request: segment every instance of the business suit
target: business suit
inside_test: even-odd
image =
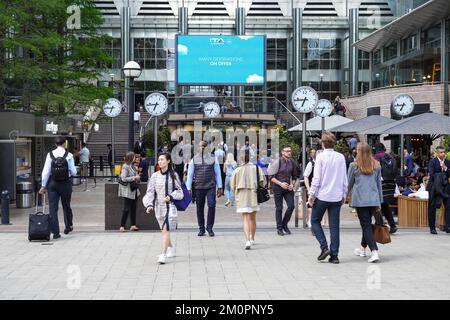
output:
[[[439,159],[436,157],[429,162],[428,169],[430,179],[427,186],[427,190],[432,196],[431,189],[433,188],[435,179],[435,174],[445,172],[447,178],[450,178],[450,161],[446,159],[444,161],[444,166],[448,169],[444,170],[440,165]],[[433,201],[430,197],[428,205],[428,218],[430,230],[435,230],[436,218],[436,206],[432,205]],[[445,229],[448,230],[450,221],[450,197],[442,200],[445,208]]]

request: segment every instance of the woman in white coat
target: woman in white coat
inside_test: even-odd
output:
[[[164,264],[167,258],[175,257],[175,248],[170,239],[170,231],[176,229],[177,223],[177,210],[173,202],[175,200],[179,200],[183,199],[183,193],[178,175],[173,169],[170,153],[163,153],[158,158],[158,164],[161,170],[152,174],[147,186],[147,192],[143,199],[143,203],[147,213],[154,214],[159,224],[162,233],[163,241],[162,246],[163,251],[158,258],[158,264]]]

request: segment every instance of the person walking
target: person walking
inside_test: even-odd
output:
[[[321,137],[322,147],[324,151],[317,155],[314,170],[314,175],[309,193],[308,203],[312,206],[312,216],[311,218],[312,230],[320,245],[321,252],[317,259],[322,262],[330,254],[329,263],[338,264],[339,242],[340,207],[345,203],[347,192],[348,183],[346,171],[346,164],[345,157],[340,153],[334,151],[334,146],[336,142],[335,136],[330,132],[324,132]],[[324,213],[328,210],[331,243],[329,248],[321,223]]]
[[[88,177],[88,171],[90,159],[90,152],[88,148],[86,147],[86,143],[84,142],[83,141],[81,145],[82,147],[79,153],[80,159],[81,171],[82,181]]]
[[[372,218],[376,213],[381,215],[380,208],[383,198],[381,178],[382,177],[380,164],[372,155],[372,151],[369,145],[365,143],[358,143],[357,148],[357,154],[355,162],[351,163],[348,172],[348,192],[352,194],[351,203],[351,207],[356,208],[357,213],[362,230],[361,248],[355,248],[354,254],[362,257],[366,257],[366,249],[368,245],[371,251],[371,255],[367,262],[371,263],[379,261],[378,248],[373,236],[372,223]]]
[[[192,187],[195,186],[195,194],[199,231],[198,236],[205,236],[205,225],[204,210],[205,202],[207,199],[208,213],[206,230],[212,238],[215,234],[213,230],[215,217],[216,201],[216,195],[218,199],[222,193],[222,182],[219,164],[209,150],[206,150],[208,143],[202,140],[199,144],[199,149],[192,159],[189,163],[186,184],[187,189],[192,193]]]
[[[49,206],[51,231],[53,235],[53,239],[61,238],[58,217],[58,212],[59,200],[61,199],[64,215],[64,221],[65,225],[64,234],[68,234],[73,231],[73,213],[71,208],[72,182],[70,179],[71,176],[75,176],[77,173],[74,163],[74,159],[72,154],[66,150],[64,146],[66,140],[62,137],[57,137],[55,141],[56,147],[57,148],[47,154],[46,159],[42,173],[42,185],[39,191],[40,195],[44,193],[48,190]]]
[[[160,170],[152,174],[147,186],[146,194],[143,198],[143,204],[148,214],[154,214],[159,224],[162,236],[162,251],[157,260],[159,264],[165,264],[167,258],[175,257],[176,251],[170,237],[170,232],[176,230],[177,224],[177,210],[173,202],[175,200],[179,200],[183,199],[183,192],[181,188],[181,181],[177,174],[174,170],[170,154],[165,153],[158,156],[158,162]]]
[[[260,210],[257,198],[257,189],[258,185],[262,187],[265,185],[265,177],[261,169],[256,165],[251,162],[251,150],[246,147],[244,159],[244,163],[235,169],[231,177],[230,184],[231,190],[236,196],[237,213],[242,213],[244,223],[245,245],[245,249],[248,250],[256,243],[254,242],[256,229],[256,213]]]
[[[136,109],[133,115],[134,115],[134,120],[135,130],[137,129],[138,133],[140,129],[141,114],[139,110],[140,109]]]
[[[234,206],[235,202],[235,197],[230,184],[231,178],[234,171],[237,167],[237,163],[234,159],[233,153],[228,153],[224,164],[224,168],[223,170],[226,176],[225,179],[225,193],[227,200],[227,201],[224,206]]]
[[[124,198],[124,204],[122,216],[121,221],[121,226],[119,231],[125,232],[125,227],[129,214],[130,216],[130,231],[139,231],[139,229],[136,225],[136,211],[137,201],[140,195],[139,188],[133,190],[131,187],[132,182],[140,183],[140,176],[136,170],[133,163],[135,159],[135,155],[134,152],[127,152],[125,157],[125,161],[122,167],[120,176],[119,181],[118,196]]]
[[[406,148],[403,150],[404,154],[404,169],[403,167],[404,172],[404,176],[407,177],[411,175],[413,171],[414,167],[414,161],[412,157]]]
[[[450,186],[446,180],[450,178],[450,160],[446,160],[445,148],[439,145],[436,149],[436,157],[431,160],[428,165],[428,173],[430,178],[426,188],[429,193],[428,212],[428,217],[430,232],[432,234],[437,234],[436,227],[436,208],[440,206],[442,201],[445,208],[445,226],[444,230],[446,233],[450,233],[450,197],[444,197],[443,194],[450,195]]]
[[[268,170],[269,174],[275,201],[276,209],[275,215],[276,219],[277,234],[284,237],[285,234],[292,234],[288,227],[289,222],[294,208],[294,186],[299,176],[299,171],[298,164],[291,158],[292,150],[290,146],[286,145],[282,149],[281,153],[282,157],[277,160],[276,159],[269,165]],[[283,203],[283,199],[287,202],[287,208],[284,217],[282,217]]]
[[[383,200],[381,204],[381,212],[388,222],[390,226],[390,233],[392,234],[398,231],[393,215],[392,210],[390,206],[396,204],[396,201],[394,196],[395,192],[396,184],[395,180],[397,175],[397,169],[396,160],[390,155],[386,153],[386,149],[383,143],[375,143],[375,152],[374,158],[379,161],[381,169],[382,183]]]
[[[140,181],[143,182],[148,182],[149,176],[149,167],[150,163],[148,158],[147,158],[145,153],[142,153],[141,156],[141,160],[139,166],[141,177]]]

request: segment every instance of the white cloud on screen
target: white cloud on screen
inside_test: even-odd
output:
[[[181,55],[187,55],[188,53],[188,47],[184,45],[180,44],[178,44],[178,53]]]
[[[255,36],[237,36],[242,40],[248,40],[254,37]]]
[[[251,74],[253,75],[249,75],[246,80],[246,83],[263,83],[264,81],[264,77],[262,76],[260,76],[256,74]]]

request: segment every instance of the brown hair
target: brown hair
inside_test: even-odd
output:
[[[366,175],[370,175],[371,174],[376,170],[379,165],[379,162],[375,159],[373,158],[372,154],[372,150],[370,146],[366,143],[358,143],[357,146],[357,154],[355,162],[356,162],[356,166],[361,173]]]
[[[335,148],[334,147],[334,146],[336,142],[336,138],[334,134],[328,131],[325,131],[322,135],[321,137],[321,141],[325,149]]]
[[[135,156],[134,152],[130,152],[132,151],[128,152],[127,151],[125,158],[124,157],[124,162],[127,164],[131,164],[134,160]]]

